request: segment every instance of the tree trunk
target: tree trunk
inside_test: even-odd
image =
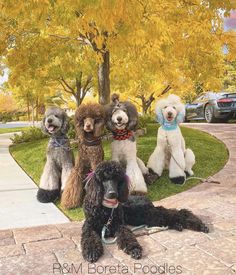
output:
[[[110,60],[109,51],[106,51],[103,55],[103,61],[102,63],[98,65],[98,89],[99,99],[99,103],[104,105],[109,103],[110,101]]]
[[[28,121],[30,121],[30,106],[28,96],[27,98],[27,113]]]
[[[38,121],[39,105],[39,101],[37,97],[36,102],[36,121]]]
[[[33,102],[31,106],[32,108],[32,123],[34,127],[34,119],[35,121],[34,116],[34,106]]]

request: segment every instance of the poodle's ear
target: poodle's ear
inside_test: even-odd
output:
[[[119,198],[118,197],[119,202],[126,202],[128,199],[129,193],[129,189],[130,181],[128,176],[126,175],[125,174],[122,180],[119,184],[118,188],[118,192]]]
[[[163,124],[164,120],[163,114],[161,109],[160,108],[156,108],[156,118],[158,123]]]
[[[77,138],[78,137],[80,137],[84,135],[84,131],[83,129],[84,125],[84,121],[83,117],[80,117],[78,109],[77,110],[75,114],[74,123],[76,131]]]
[[[48,135],[48,132],[45,126],[46,117],[45,115],[42,121],[41,122],[41,126],[40,124],[41,128],[41,129],[43,133]]]
[[[88,180],[85,187],[86,191],[86,200],[88,203],[90,208],[91,207],[97,207],[101,205],[102,204],[103,196],[102,186],[101,184],[96,177],[95,173],[92,173],[92,174]]]
[[[183,112],[179,112],[176,118],[176,121],[178,124],[184,122],[185,116],[185,111],[181,111]]]
[[[66,116],[66,112],[63,116],[63,121],[61,129],[61,131],[64,135],[65,134],[68,132],[69,128],[69,119],[67,115]]]
[[[112,122],[111,120],[113,107],[112,108],[111,104],[109,104],[105,106],[105,120],[106,128],[111,131],[113,131],[111,132],[115,131],[115,127]]]
[[[105,123],[104,118],[98,118],[100,119],[95,119],[94,124],[94,135],[95,137],[99,137],[103,134],[104,126]]]
[[[185,105],[180,102],[179,103],[177,106],[178,114],[176,118],[176,121],[178,124],[184,122],[185,118],[185,113],[186,115],[185,110]]]
[[[138,113],[136,108],[133,104],[129,102],[125,102],[124,104],[127,110],[128,115],[129,119],[128,125],[127,128],[129,130],[133,130],[134,132],[136,128],[138,123]]]

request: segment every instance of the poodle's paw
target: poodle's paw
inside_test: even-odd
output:
[[[179,224],[181,223],[177,223],[175,224],[170,228],[178,231],[183,231],[183,225]]]
[[[189,177],[194,175],[193,171],[191,170],[189,171],[185,171],[186,178],[187,177]]]
[[[94,249],[91,249],[84,255],[84,259],[91,263],[97,262],[97,260],[103,255],[100,252]]]
[[[155,182],[155,181],[159,179],[159,175],[155,173],[152,169],[149,168],[149,173],[143,175],[144,177],[144,181],[145,179],[146,184],[150,185]]]
[[[136,259],[137,260],[142,258],[142,249],[140,246],[138,247],[133,248],[131,251],[130,250],[128,254],[130,254],[132,258]]]
[[[39,189],[37,193],[37,198],[39,202],[44,203],[54,202],[60,195],[60,191],[59,189],[51,190],[47,190],[40,188]]]
[[[207,225],[203,224],[201,224],[200,228],[200,232],[209,233],[209,229]]]
[[[171,182],[173,182],[175,184],[179,184],[180,185],[184,183],[185,181],[185,177],[181,176],[178,177],[170,178]]]

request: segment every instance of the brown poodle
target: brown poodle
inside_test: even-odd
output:
[[[62,194],[61,203],[63,207],[69,209],[77,207],[82,205],[85,193],[84,188],[86,177],[89,172],[94,171],[99,163],[103,161],[104,155],[104,150],[103,152],[101,137],[103,133],[105,117],[104,107],[95,103],[90,103],[88,104],[83,104],[80,106],[78,108],[75,115],[75,125],[77,136],[79,141],[78,148],[79,153],[77,157],[74,169],[73,169]]]

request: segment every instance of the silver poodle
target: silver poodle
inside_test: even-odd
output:
[[[67,136],[67,133],[69,129],[69,122],[68,118],[66,114],[61,108],[55,107],[50,107],[45,113],[41,126],[43,132],[50,136],[50,138],[47,149],[47,160],[40,181],[40,187],[37,194],[37,198],[40,202],[45,203],[54,201],[60,196],[60,192],[63,191],[66,182],[69,176],[74,165],[74,158],[71,149],[69,140]]]

